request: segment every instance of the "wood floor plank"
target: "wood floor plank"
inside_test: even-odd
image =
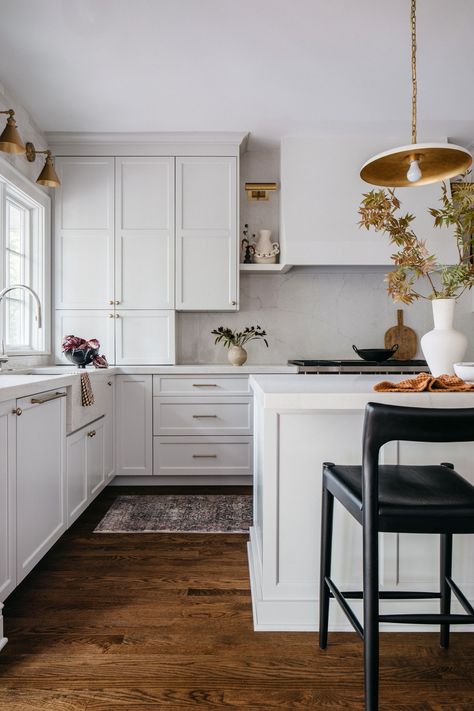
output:
[[[108,488],[65,535],[5,603],[5,626],[10,642],[0,655],[0,710],[13,711],[185,711],[196,708],[256,711],[279,709],[316,709],[320,711],[363,711],[363,668],[361,644],[354,634],[331,634],[328,650],[320,652],[315,633],[254,633],[246,553],[246,535],[94,534],[93,529],[117,495],[134,491]],[[474,634],[454,633],[449,651],[439,649],[437,634],[383,634],[381,640],[381,711],[474,711]]]

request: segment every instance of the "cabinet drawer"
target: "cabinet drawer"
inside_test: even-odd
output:
[[[221,437],[217,438],[199,436],[197,437],[154,437],[154,474],[164,476],[189,475],[203,476],[207,475],[250,476],[252,472],[252,437]]]
[[[252,400],[248,398],[234,398],[224,401],[217,398],[195,398],[191,399],[159,398],[154,397],[154,435],[161,435],[212,434],[233,435],[245,435],[252,434]]]
[[[248,376],[213,376],[207,377],[202,374],[197,375],[184,375],[180,376],[162,375],[153,376],[153,394],[165,396],[194,396],[198,397],[209,396],[213,397],[218,396],[242,396],[250,393],[249,382]]]

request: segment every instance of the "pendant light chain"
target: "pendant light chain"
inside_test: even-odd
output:
[[[416,51],[417,47],[416,38],[416,0],[411,0],[411,33],[412,51],[411,56],[412,78],[412,144],[417,144],[417,86],[416,63]]]

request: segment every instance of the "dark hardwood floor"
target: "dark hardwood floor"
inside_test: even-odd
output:
[[[354,634],[332,634],[327,652],[318,651],[316,633],[253,633],[245,535],[93,534],[93,529],[116,495],[132,490],[108,488],[68,532],[5,603],[5,626],[10,642],[0,656],[0,709],[8,711],[149,711],[160,708],[175,711],[190,709],[317,709],[322,711],[363,710],[362,669],[362,646]],[[455,633],[449,652],[439,649],[436,634],[390,634],[382,635],[381,710],[390,711],[474,711],[474,634]]]

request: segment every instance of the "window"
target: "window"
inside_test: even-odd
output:
[[[0,337],[4,342],[6,352],[11,355],[23,355],[49,352],[49,265],[46,256],[49,251],[49,222],[50,218],[49,197],[3,160],[0,158],[0,213],[2,217],[0,231],[0,252],[2,257],[0,268],[0,289],[20,284],[28,286],[37,293],[41,301],[43,316],[43,327],[38,329],[36,317],[37,311],[35,299],[25,290],[15,289],[7,293],[0,304]]]

